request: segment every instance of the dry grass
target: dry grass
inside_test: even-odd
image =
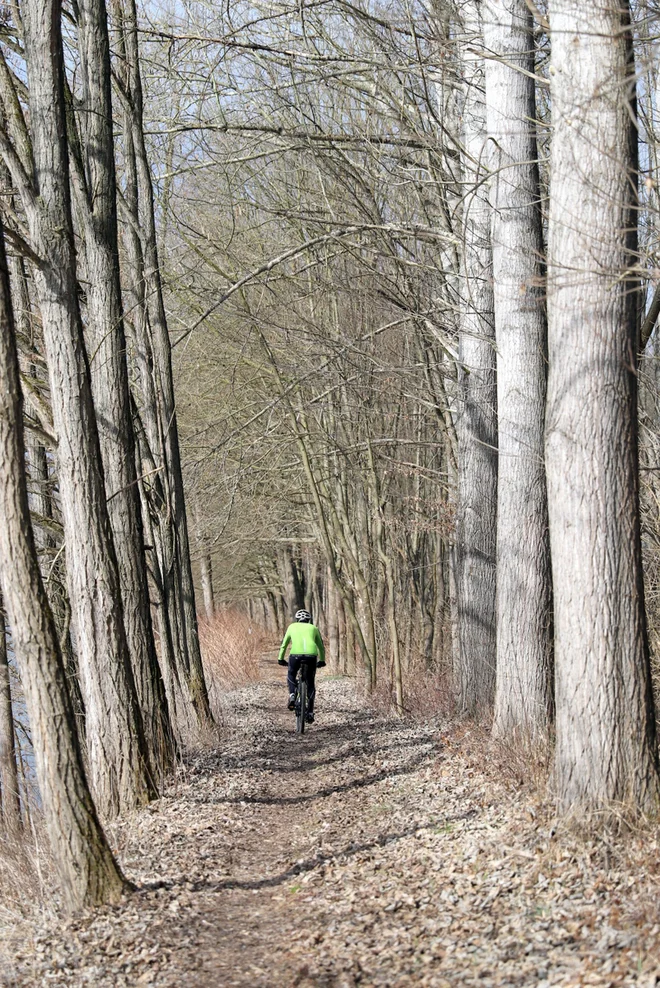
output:
[[[450,677],[445,669],[431,671],[426,670],[421,662],[405,672],[404,678],[404,716],[419,720],[436,718],[451,719],[455,717],[455,699],[451,686]],[[377,685],[368,698],[369,704],[381,714],[390,715],[395,712],[395,688],[391,675],[381,674]],[[359,674],[358,681],[362,678]]]
[[[26,938],[32,935],[36,924],[53,919],[57,916],[59,898],[47,838],[37,809],[31,811],[34,824],[30,830],[16,837],[6,834],[0,830],[0,971],[11,973],[14,956]]]
[[[261,626],[251,621],[246,614],[236,608],[225,608],[218,611],[211,621],[200,618],[199,625],[200,641],[207,684],[212,704],[227,690],[258,681],[261,677],[260,664],[261,658],[267,647],[267,633]]]

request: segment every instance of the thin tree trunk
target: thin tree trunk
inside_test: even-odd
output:
[[[200,557],[200,577],[206,616],[209,621],[213,618],[215,612],[213,583],[212,562],[209,551],[203,551]]]
[[[141,345],[148,353],[146,371],[152,379],[149,398],[155,398],[157,415],[144,422],[152,451],[159,450],[162,458],[168,515],[165,520],[172,528],[172,556],[162,568],[164,580],[172,573],[180,616],[180,634],[177,644],[181,646],[181,659],[191,700],[200,727],[213,724],[201,657],[191,561],[173,382],[171,348],[163,299],[159,268],[151,173],[144,139],[142,82],[140,70],[136,10],[134,0],[125,0],[124,6],[116,4],[116,13],[121,29],[121,46],[125,64],[127,112],[124,120],[131,131],[129,153],[134,156],[131,166],[135,168],[137,201],[135,219],[141,227],[140,257],[144,282],[141,298],[146,310],[138,325],[150,335]]]
[[[211,621],[215,614],[212,561],[210,553],[207,548],[206,539],[202,526],[199,506],[195,498],[193,506],[195,527],[195,537],[199,556],[200,576],[205,613],[207,620]]]
[[[395,706],[396,712],[400,717],[403,713],[403,681],[399,637],[396,613],[395,586],[393,567],[390,558],[386,556],[383,560],[387,586],[387,614],[392,654],[394,688],[395,686]]]
[[[53,854],[67,904],[72,908],[118,901],[126,885],[100,826],[87,784],[56,629],[42,583],[29,516],[24,460],[21,392],[4,245],[0,235],[0,569],[15,649],[19,660],[31,728],[40,793]]]
[[[455,559],[456,609],[456,672],[460,709],[468,715],[478,715],[489,709],[494,695],[496,660],[496,568],[495,563],[497,491],[497,409],[490,226],[490,210],[485,183],[487,151],[486,110],[483,94],[484,70],[481,52],[481,0],[470,0],[463,7],[464,84],[463,185],[465,192],[463,211],[463,247],[459,349],[459,390],[457,423],[458,445],[458,476]]]
[[[183,680],[184,671],[176,657],[171,610],[170,587],[163,574],[160,517],[160,511],[153,503],[162,504],[162,485],[149,451],[141,420],[132,402],[136,434],[136,468],[143,524],[147,545],[146,561],[156,599],[155,603],[160,662],[172,728],[178,742],[194,734],[197,724],[195,713]],[[178,634],[178,623],[173,626]],[[147,484],[151,490],[147,494]]]
[[[1,594],[0,597],[0,789],[2,817],[6,831],[13,835],[20,832],[22,825],[14,726],[9,666],[8,662],[5,620]]]
[[[347,610],[347,605],[344,598],[341,597],[344,617],[345,633],[345,674],[352,677],[356,675],[356,656],[355,623],[349,617]],[[354,598],[350,590],[347,594],[348,605],[355,611]]]
[[[501,735],[520,729],[531,735],[546,735],[551,711],[551,584],[544,455],[544,430],[547,335],[540,198],[535,121],[534,45],[532,15],[525,0],[486,0],[483,17],[485,49],[489,52],[485,73],[488,134],[490,141],[493,278],[497,359],[498,463],[497,562],[497,674],[494,732]]]
[[[549,366],[547,424],[547,467],[553,576],[556,665],[556,786],[562,811],[583,813],[622,803],[628,810],[657,811],[659,790],[656,739],[644,605],[639,519],[636,368],[639,290],[634,267],[637,261],[635,81],[628,5],[585,0],[551,0],[553,134],[548,262],[548,310]]]
[[[58,439],[58,476],[66,543],[69,596],[74,609],[82,688],[85,704],[90,776],[101,814],[110,815],[145,803],[153,794],[152,778],[124,629],[117,565],[107,509],[98,436],[79,309],[69,194],[59,3],[28,0],[24,12],[31,124],[35,167],[34,188],[9,153],[6,161],[23,196],[34,251],[44,260],[34,271],[48,361],[54,423]]]
[[[57,631],[66,671],[68,685],[75,713],[79,736],[83,742],[86,738],[84,704],[81,691],[77,657],[73,648],[70,631],[71,608],[66,587],[66,569],[64,556],[57,551],[56,559],[48,565],[47,592]],[[49,460],[47,448],[33,435],[27,434],[26,447],[29,470],[29,506],[32,519],[38,517],[42,524],[35,532],[35,541],[44,573],[44,552],[60,550],[62,544],[49,531],[54,517],[52,487],[57,478],[49,476]],[[8,258],[12,304],[18,337],[30,342],[31,349],[22,369],[36,385],[38,352],[33,318],[25,262],[18,254]],[[28,398],[24,403],[26,412],[38,418],[37,408]]]
[[[327,593],[328,655],[330,668],[335,672],[341,672],[340,646],[341,624],[339,609],[341,605],[338,594],[332,580],[332,576],[329,567],[327,567]]]
[[[167,479],[170,483],[172,515],[177,542],[177,558],[180,570],[181,592],[184,621],[184,640],[189,671],[189,688],[201,724],[208,726],[213,723],[201,659],[191,562],[172,370],[171,347],[163,300],[158,257],[151,172],[145,146],[142,116],[142,93],[137,34],[137,16],[134,0],[126,0],[126,50],[131,68],[133,109],[133,137],[137,164],[139,209],[143,232],[144,271],[151,336],[154,375],[161,408],[161,434]]]
[[[173,763],[172,731],[165,693],[156,653],[150,611],[143,534],[135,461],[135,443],[131,413],[122,307],[117,236],[116,187],[112,117],[110,55],[105,0],[80,0],[78,7],[78,40],[83,93],[78,113],[81,124],[82,148],[77,148],[73,139],[73,183],[84,224],[88,285],[87,301],[93,396],[98,423],[109,510],[119,570],[126,634],[140,707],[153,762],[166,772]]]

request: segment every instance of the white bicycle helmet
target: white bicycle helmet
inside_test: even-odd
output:
[[[311,615],[306,609],[301,609],[296,612],[295,617],[295,622],[300,623],[311,623],[312,620]]]

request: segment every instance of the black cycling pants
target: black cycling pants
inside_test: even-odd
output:
[[[287,684],[290,695],[296,692],[296,679],[303,659],[305,659],[307,667],[308,707],[308,712],[312,713],[314,709],[315,691],[315,679],[317,660],[317,656],[308,656],[296,655],[290,654],[288,662]]]

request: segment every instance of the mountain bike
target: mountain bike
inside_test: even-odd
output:
[[[307,720],[308,708],[308,686],[307,675],[310,661],[316,661],[316,659],[309,659],[302,657],[299,673],[296,682],[295,706],[296,722],[296,733],[300,734],[304,733]]]

